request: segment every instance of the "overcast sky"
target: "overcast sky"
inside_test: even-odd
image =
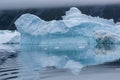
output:
[[[108,4],[106,5],[113,4],[119,4],[120,2],[120,0],[0,0],[0,9],[11,9],[26,8],[35,8],[39,7],[37,8],[50,7],[55,7],[70,6],[85,5],[104,5]]]

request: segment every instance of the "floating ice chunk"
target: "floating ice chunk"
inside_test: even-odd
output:
[[[99,35],[104,36],[100,34],[103,33],[103,29],[106,34],[107,32],[107,35],[106,36],[111,37],[112,43],[118,43],[120,40],[119,41],[119,36],[116,35],[118,35],[120,34],[120,28],[116,27],[116,25],[112,19],[110,20],[105,19],[97,17],[87,16],[89,15],[82,14],[80,10],[74,7],[67,11],[65,16],[63,16],[63,20],[61,20],[55,21],[57,20],[48,21],[48,22],[43,20],[36,16],[31,14],[23,14],[21,17],[16,20],[15,24],[18,30],[21,34],[21,44],[43,44],[47,45],[51,44],[52,45],[50,46],[55,45],[54,48],[55,46],[62,42],[59,41],[63,41],[62,43],[65,44],[63,43],[70,44],[67,42],[71,42],[79,41],[81,44],[82,42],[86,44],[91,43],[99,43],[99,40],[97,36]],[[103,38],[103,43],[105,39],[106,41],[106,38],[100,37],[99,38]],[[115,35],[117,36],[116,37],[113,37],[113,33]],[[99,29],[99,33],[96,34],[96,33]],[[74,38],[74,41],[71,40]],[[65,40],[69,40],[70,41],[65,41]],[[58,45],[57,47],[59,47]]]
[[[6,44],[11,43],[9,44],[19,43],[20,41],[20,33],[18,31],[14,31],[4,30],[0,30],[0,44]]]

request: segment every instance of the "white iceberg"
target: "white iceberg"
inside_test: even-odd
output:
[[[31,14],[24,14],[19,18],[16,20],[15,24],[18,30],[21,34],[21,44],[38,44],[54,46],[59,45],[57,46],[63,45],[67,45],[71,43],[71,45],[75,43],[75,42],[79,44],[82,43],[86,44],[91,43],[99,43],[99,40],[104,40],[101,42],[105,42],[106,38],[105,36],[107,36],[107,39],[110,39],[110,41],[113,41],[109,43],[119,43],[120,41],[119,37],[120,39],[119,33],[120,35],[120,30],[116,25],[112,19],[110,20],[105,19],[98,17],[94,17],[86,15],[81,13],[80,10],[74,7],[73,7],[68,11],[67,11],[65,16],[61,17],[64,19],[62,20],[55,21],[57,20],[48,21],[48,22],[43,20],[36,16]],[[100,38],[102,39],[99,39]],[[78,48],[78,45],[77,46]]]
[[[18,44],[20,41],[20,33],[17,31],[4,30],[0,30],[0,44]]]

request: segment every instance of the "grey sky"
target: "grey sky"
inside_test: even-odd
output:
[[[38,8],[49,7],[55,7],[70,6],[85,5],[100,5],[109,4],[107,5],[112,4],[116,4],[120,3],[120,0],[1,0],[0,3],[0,9],[11,9],[26,8],[35,8],[40,7]]]

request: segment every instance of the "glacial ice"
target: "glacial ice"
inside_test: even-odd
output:
[[[77,45],[74,47],[82,47],[78,44],[85,43],[83,44],[100,43],[119,43],[120,41],[120,28],[116,27],[116,25],[112,19],[110,20],[105,19],[98,17],[94,17],[83,14],[82,14],[80,10],[74,7],[72,7],[68,12],[67,10],[64,16],[62,16],[63,20],[59,20],[45,21],[38,17],[34,15],[30,14],[24,14],[19,18],[16,20],[15,24],[17,28],[17,29],[21,34],[21,44],[33,44],[48,45],[59,48],[66,45],[69,45],[69,47],[71,47],[70,45],[74,44]],[[83,46],[84,47],[87,45]]]
[[[20,33],[17,31],[4,30],[0,30],[0,44],[18,44],[20,41]]]
[[[109,20],[98,17],[94,17],[83,14],[82,14],[80,10],[74,7],[73,7],[62,16],[63,20],[59,20],[45,21],[38,17],[32,14],[24,14],[19,18],[16,20],[15,24],[17,28],[17,30],[21,33],[20,39],[21,37],[20,44],[33,44],[31,45],[21,45],[21,52],[19,56],[19,60],[25,69],[30,69],[45,67],[54,66],[60,68],[66,68],[76,71],[74,72],[78,72],[80,71],[82,67],[90,65],[95,65],[104,63],[119,59],[120,55],[118,51],[120,47],[117,47],[117,50],[114,50],[115,45],[111,45],[116,43],[120,43],[120,28],[115,24],[113,20]]]

